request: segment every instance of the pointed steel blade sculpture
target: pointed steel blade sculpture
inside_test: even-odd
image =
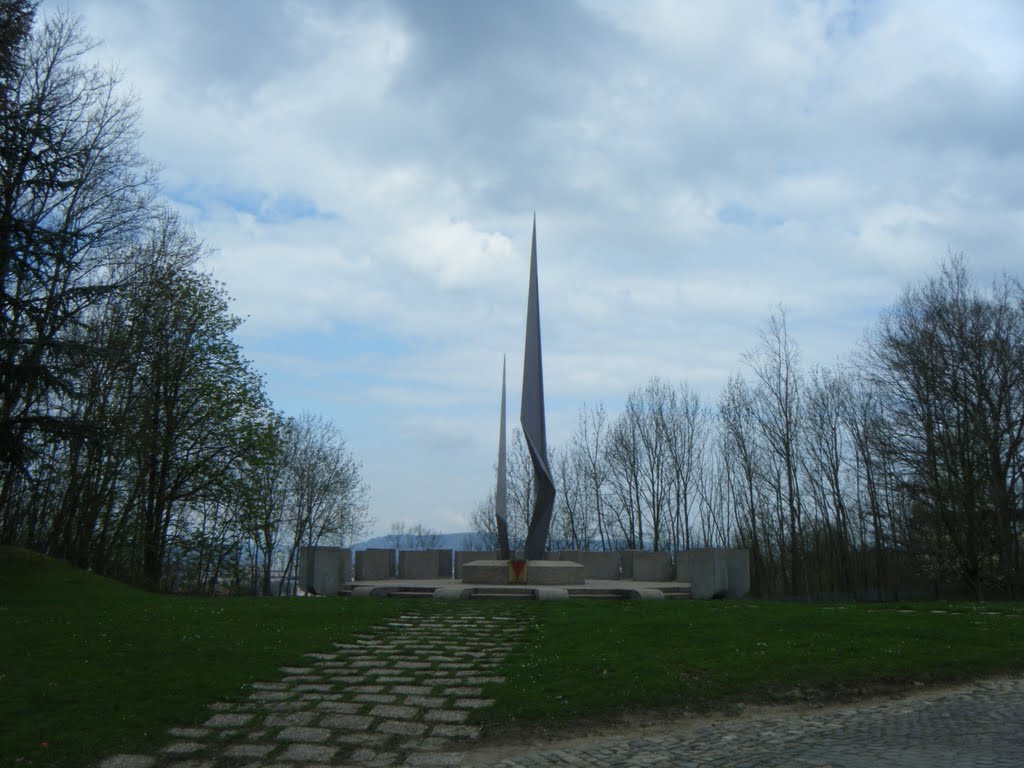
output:
[[[503,366],[498,455],[497,480],[495,498],[498,544],[500,552],[500,559],[505,560],[510,559],[507,522],[507,484],[506,461],[506,363],[503,358]]]
[[[531,252],[530,275],[524,361],[521,413],[520,419],[534,469],[535,489],[535,499],[524,551],[525,560],[543,560],[550,527],[555,496],[555,489],[547,458],[539,300],[536,246],[536,221],[534,216]]]

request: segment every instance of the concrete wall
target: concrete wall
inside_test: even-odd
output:
[[[620,580],[620,556],[618,552],[589,551],[573,550],[561,551],[560,560],[575,562],[584,566],[585,578],[599,580]]]
[[[400,551],[398,555],[398,579],[450,579],[452,575],[452,551],[443,549],[433,549],[431,550]]]
[[[321,595],[333,595],[338,593],[342,585],[351,580],[352,566],[352,550],[335,547],[301,547],[299,551],[299,577],[298,588],[306,592]]]
[[[716,597],[742,598],[749,595],[750,585],[749,551],[744,549],[692,549],[678,554],[676,578],[680,581],[689,582],[691,586],[691,594],[694,599],[705,599]]]
[[[622,555],[622,578],[638,581],[668,581],[672,579],[671,559],[668,552],[653,552],[638,550],[623,550]]]
[[[395,578],[395,551],[391,549],[369,549],[355,552],[355,580],[383,580]]]
[[[480,551],[476,550],[468,551],[454,551],[454,578],[458,580],[463,578],[462,568],[465,563],[477,560],[497,560],[501,554],[496,551]]]

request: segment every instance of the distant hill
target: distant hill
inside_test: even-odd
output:
[[[439,534],[437,548],[442,549],[464,550],[472,548],[477,535],[472,532]],[[378,536],[352,545],[353,551],[378,548],[392,548],[394,539],[390,536]],[[409,544],[403,543],[403,547],[412,548],[410,539]]]

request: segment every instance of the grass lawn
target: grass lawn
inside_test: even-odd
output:
[[[209,716],[206,703],[245,697],[247,682],[280,679],[279,665],[300,662],[303,653],[329,650],[333,641],[339,641],[408,607],[397,601],[251,598],[194,598],[150,594],[80,571],[68,565],[19,550],[0,547],[0,766],[62,766],[82,768],[111,753],[145,751],[166,742],[166,727],[196,723]]]
[[[489,687],[496,706],[473,714],[497,732],[515,722],[555,728],[573,719],[660,708],[711,709],[736,703],[824,699],[875,692],[880,684],[954,681],[976,676],[1024,671],[1024,604],[923,604],[875,606],[828,606],[734,601],[688,602],[571,601],[560,603],[502,603],[502,611],[513,609],[532,630],[506,663],[507,684]],[[403,611],[487,611],[492,604],[480,600],[454,604],[423,600],[200,598],[151,595],[20,550],[0,548],[0,765],[81,767],[114,752],[147,752],[164,744],[166,728],[205,720],[209,702],[247,696],[247,683],[280,679],[279,665],[300,663],[304,653],[329,650],[331,645]]]
[[[916,683],[952,682],[981,676],[1024,671],[1024,604],[933,603],[873,605],[814,605],[745,601],[702,601],[612,602],[570,601],[538,604],[529,615],[534,627],[531,642],[510,657],[507,684],[493,689],[497,705],[476,715],[481,722],[501,724],[511,719],[549,724],[585,717],[656,708],[714,709],[736,703],[843,699]]]

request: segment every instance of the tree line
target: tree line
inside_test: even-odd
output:
[[[753,348],[743,356],[743,370],[731,376],[715,404],[707,402],[686,382],[676,386],[655,378],[628,395],[622,413],[612,418],[601,404],[580,409],[576,431],[552,456],[558,491],[551,538],[552,549],[650,549],[676,552],[694,547],[727,546],[749,548],[754,588],[764,595],[856,594],[883,599],[905,596],[909,585],[959,584],[973,596],[1024,593],[1024,292],[1018,278],[1004,276],[985,289],[973,283],[963,256],[948,256],[936,274],[908,288],[880,318],[849,358],[832,366],[804,366],[782,309],[770,316]],[[521,547],[532,506],[532,473],[522,434],[514,433],[508,461],[508,516],[513,547]],[[494,547],[493,494],[472,515],[482,546]]]
[[[93,47],[80,20],[62,12],[37,20],[35,2],[0,0],[0,543],[25,546],[152,589],[276,592],[294,571],[297,547],[327,541],[337,544],[360,534],[370,521],[361,468],[335,425],[314,413],[291,418],[272,409],[261,377],[233,338],[241,320],[231,312],[227,290],[203,269],[208,249],[158,195],[156,170],[139,150],[138,107],[121,89],[117,73],[85,61]]]

